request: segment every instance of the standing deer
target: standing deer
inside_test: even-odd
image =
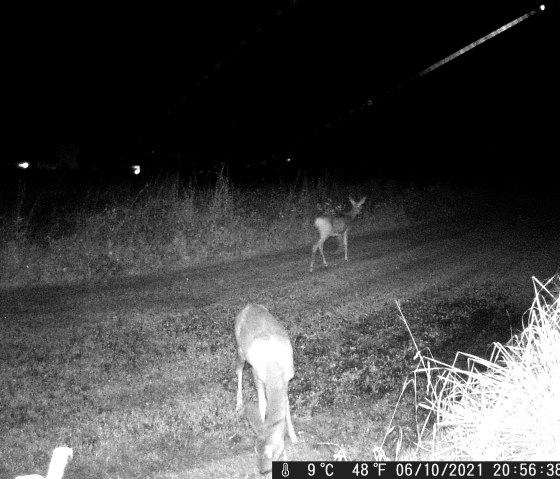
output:
[[[264,474],[271,470],[273,461],[278,460],[284,451],[284,443],[286,430],[293,444],[297,442],[297,437],[291,420],[288,395],[288,382],[294,377],[293,352],[287,331],[264,306],[249,304],[236,317],[234,329],[238,353],[236,369],[238,378],[238,384],[236,406],[237,411],[243,410],[242,389],[242,377],[245,361],[252,366],[254,381],[257,391],[259,412],[256,426],[252,424],[257,433],[256,451],[258,456],[260,473]]]
[[[353,208],[349,211],[341,214],[334,215],[320,216],[315,219],[314,223],[319,232],[319,240],[313,246],[309,272],[313,272],[314,260],[318,248],[320,252],[323,260],[324,266],[328,266],[323,251],[323,246],[326,240],[330,237],[342,237],[342,241],[344,248],[344,259],[348,261],[347,249],[348,239],[348,230],[354,222],[362,207],[366,200],[365,195],[361,200],[357,202],[350,197],[349,198]]]

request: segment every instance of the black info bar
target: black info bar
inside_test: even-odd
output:
[[[489,461],[475,462],[413,461],[409,462],[339,462],[317,461],[313,462],[297,461],[274,461],[272,471],[272,479],[288,478],[295,479],[358,479],[363,478],[402,479],[415,478],[421,479],[428,478],[475,478],[480,479],[501,478],[505,479],[560,478],[560,462],[493,462]]]

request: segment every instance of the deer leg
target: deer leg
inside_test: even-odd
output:
[[[316,252],[318,248],[318,243],[316,243],[312,248],[312,253],[311,257],[310,270],[309,268],[310,273],[313,272],[313,269]]]
[[[238,379],[238,385],[236,403],[236,412],[240,412],[243,406],[242,395],[242,379],[243,369],[245,361],[238,357],[237,361],[236,368]]]
[[[323,247],[325,239],[323,239],[321,238],[319,246],[319,248],[323,261],[323,263],[325,267],[329,265],[327,263],[326,261],[323,249]]]
[[[258,380],[256,381],[258,401],[260,415],[263,423],[263,425],[265,421],[266,411],[267,402],[265,393],[264,384],[262,381]]]
[[[291,419],[289,403],[287,403],[286,419],[287,423],[288,434],[292,442],[293,443],[297,443],[298,439],[293,426]]]

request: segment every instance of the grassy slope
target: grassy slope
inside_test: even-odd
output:
[[[349,209],[348,195],[368,195],[361,225],[364,231],[389,229],[419,221],[426,221],[430,216],[443,217],[455,213],[459,205],[450,190],[402,188],[390,183],[383,185],[373,182],[342,186],[324,180],[313,183],[303,181],[295,185],[245,188],[235,187],[225,176],[219,176],[214,186],[200,187],[193,183],[185,186],[173,180],[137,189],[130,185],[114,187],[75,186],[75,191],[66,192],[58,191],[55,185],[45,185],[40,192],[26,193],[23,189],[12,210],[0,212],[0,286],[69,283],[84,280],[95,280],[118,276],[175,270],[195,265],[257,255],[310,244],[316,233],[310,220],[315,215]]]

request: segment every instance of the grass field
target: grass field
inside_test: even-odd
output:
[[[248,300],[266,305],[288,328],[294,347],[296,376],[289,385],[294,424],[301,440],[297,448],[287,443],[290,460],[373,459],[381,443],[388,454],[394,453],[398,432],[384,440],[403,383],[415,366],[415,349],[394,305],[397,298],[421,349],[429,348],[439,359],[452,360],[457,349],[487,356],[492,340],[507,340],[532,299],[528,272],[546,271],[557,252],[528,238],[507,232],[503,241],[502,227],[464,228],[472,219],[473,197],[438,189],[402,189],[392,185],[352,185],[331,190],[324,184],[285,187],[266,191],[237,189],[224,178],[209,189],[179,190],[141,190],[136,200],[81,212],[70,228],[42,242],[33,231],[33,216],[26,212],[23,230],[4,231],[3,262],[13,267],[3,278],[3,285],[40,283],[34,287],[6,288],[0,291],[0,478],[45,472],[53,448],[64,444],[73,448],[75,456],[66,470],[66,479],[255,477],[255,462],[251,430],[235,413],[233,317]],[[307,274],[312,233],[308,221],[318,209],[348,208],[347,194],[369,196],[360,227],[350,236],[350,262]],[[393,421],[403,433],[407,449],[416,437],[417,416],[411,391],[400,402]],[[34,251],[33,275],[20,270]],[[49,283],[80,279],[88,282],[58,287]],[[246,400],[252,393],[251,379],[246,378]]]

